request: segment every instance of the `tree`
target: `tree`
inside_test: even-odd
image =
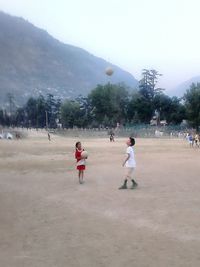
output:
[[[159,111],[160,117],[161,120],[165,120],[170,124],[180,124],[185,117],[185,108],[183,104],[181,104],[181,99],[174,97],[170,98],[170,97],[162,93],[160,94],[155,96],[153,101],[154,109],[158,111]]]
[[[33,127],[37,127],[37,113],[38,115],[37,108],[37,100],[35,98],[31,97],[27,102],[25,108],[27,116],[28,121],[28,125],[26,126],[31,127],[31,126]]]
[[[163,75],[161,74],[157,71],[153,69],[151,70],[143,69],[142,74],[142,78],[139,82],[139,90],[141,95],[150,101],[155,97],[155,95],[159,94],[165,89],[160,88],[156,88],[156,85],[158,81],[158,78]]]
[[[127,117],[129,122],[132,123],[149,123],[150,120],[152,115],[152,106],[150,102],[143,96],[138,92],[133,94],[128,104],[127,113]]]
[[[46,125],[46,111],[47,107],[45,106],[47,106],[46,101],[43,95],[40,95],[36,100],[36,127],[39,128],[44,128]]]
[[[154,103],[154,98],[159,95],[161,94],[164,89],[160,88],[157,88],[156,85],[158,81],[158,78],[163,75],[157,72],[159,71],[153,70],[155,69],[150,70],[144,69],[142,72],[142,78],[139,82],[139,90],[140,96],[137,100],[137,105],[139,109],[138,112],[141,122],[149,123],[150,120],[155,110]]]
[[[157,112],[157,116],[159,116],[158,120],[168,120],[166,121],[169,123],[168,117],[170,112],[171,100],[171,98],[163,93],[160,93],[155,95],[153,101],[153,109]],[[158,125],[160,122],[158,121]]]
[[[0,125],[3,125],[4,126],[6,122],[5,119],[4,112],[2,108],[0,111]]]
[[[15,108],[14,95],[12,93],[8,93],[7,95],[9,107],[9,115],[11,116],[13,113]]]
[[[200,119],[200,83],[195,84],[193,83],[190,88],[191,89],[188,89],[184,96],[186,111],[186,113],[188,121],[192,127],[193,127],[198,131],[199,131]]]
[[[134,101],[135,105],[136,113],[138,119],[140,123],[149,123],[151,119],[153,111],[152,104],[150,101],[143,96],[139,95]]]
[[[75,126],[82,126],[81,123],[81,116],[80,106],[78,102],[70,100],[67,100],[62,104],[61,109],[61,121],[63,126],[67,128],[71,128]]]
[[[186,120],[186,110],[185,106],[181,103],[181,99],[180,99],[176,97],[172,97],[171,99],[171,103],[170,108],[168,115],[168,119],[167,119],[169,123],[174,124],[180,124],[185,118]]]
[[[59,121],[60,123],[61,117],[61,107],[62,103],[60,98],[59,97],[56,101],[55,106],[55,114],[57,124]]]
[[[89,95],[89,98],[91,102],[91,104],[93,108],[93,112],[95,120],[100,124],[102,124],[105,126],[115,126],[117,122],[121,122],[122,123],[125,121],[126,117],[128,102],[128,92],[124,86],[120,85],[121,84],[115,85],[109,83],[105,85],[99,85],[94,89],[92,91]]]
[[[26,124],[25,121],[26,123],[26,118],[25,109],[23,108],[18,108],[16,111],[14,121],[15,126],[19,126],[17,127],[22,126],[22,127],[27,125],[24,124]]]
[[[56,101],[53,95],[52,94],[48,94],[46,101],[46,111],[48,115],[48,124],[50,128],[54,128],[56,127],[56,123],[57,113]]]
[[[7,95],[8,103],[8,112],[6,113],[9,118],[6,120],[6,124],[9,126],[14,126],[14,117],[15,113],[14,115],[16,108],[14,99],[14,95],[12,93],[8,93]]]
[[[79,103],[80,107],[80,114],[82,122],[82,127],[88,126],[88,125],[92,123],[93,115],[92,111],[93,107],[92,108],[91,102],[89,98],[90,97],[84,97],[81,95],[79,95],[75,100]]]

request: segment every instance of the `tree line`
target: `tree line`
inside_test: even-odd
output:
[[[118,122],[122,125],[143,123],[148,124],[154,115],[156,115],[158,122],[162,120],[166,120],[168,124],[176,125],[181,123],[183,120],[187,120],[190,125],[198,129],[200,122],[200,83],[192,84],[185,94],[183,98],[170,97],[165,94],[163,89],[157,87],[157,83],[161,74],[154,70],[148,70],[144,69],[142,73],[142,78],[139,83],[138,89],[131,92],[125,84],[114,84],[108,83],[105,85],[99,85],[91,91],[87,97],[80,96],[72,100],[68,99],[64,101],[56,98],[51,94],[47,95],[46,99],[42,94],[38,98],[30,97],[23,107],[16,108],[12,108],[13,99],[11,94],[9,97],[9,110],[0,109],[0,124],[4,126],[9,126],[43,128],[54,128],[61,127],[65,128],[80,127],[115,127]]]

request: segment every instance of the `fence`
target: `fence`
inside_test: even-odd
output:
[[[107,138],[112,131],[116,137],[125,137],[132,136],[142,138],[167,138],[171,137],[172,138],[183,137],[185,132],[194,132],[194,129],[188,129],[182,126],[161,126],[161,127],[146,125],[140,125],[130,125],[123,127],[119,127],[114,129],[106,128],[83,128],[63,129],[49,129],[50,133],[63,136],[70,137],[76,137],[103,138]],[[21,137],[27,136],[31,129],[19,128],[7,128],[0,131],[9,132],[14,135],[17,133],[20,133]],[[46,129],[38,129],[38,131],[46,132]],[[31,130],[36,130],[35,128]]]

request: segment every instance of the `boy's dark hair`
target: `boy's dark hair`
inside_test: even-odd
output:
[[[79,140],[78,142],[76,142],[75,146],[77,149],[78,146],[81,142]]]
[[[135,144],[135,139],[132,137],[130,137],[131,146],[134,146]]]

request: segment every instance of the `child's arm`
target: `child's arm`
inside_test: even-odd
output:
[[[130,158],[130,154],[128,153],[127,152],[127,156],[122,165],[124,167],[125,164],[128,160]]]

